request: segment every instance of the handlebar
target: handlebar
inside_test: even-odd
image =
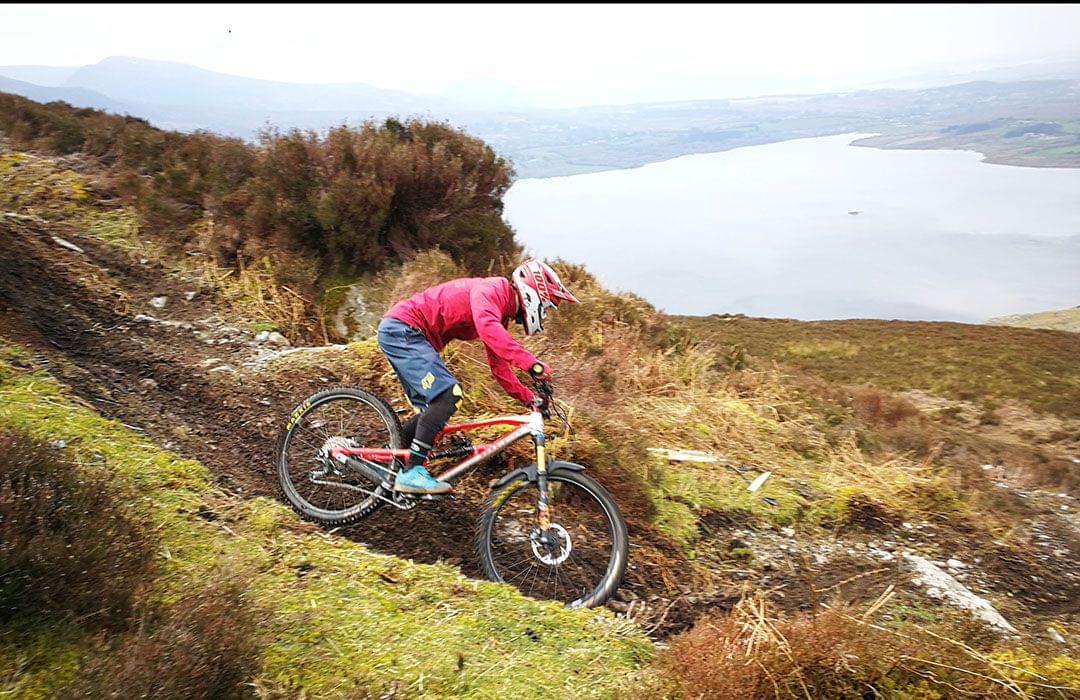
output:
[[[553,397],[553,388],[551,382],[547,380],[534,380],[534,385],[537,395],[546,400],[550,401]]]

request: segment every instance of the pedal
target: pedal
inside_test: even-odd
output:
[[[453,493],[445,493],[443,494],[424,494],[419,496],[419,500],[432,501],[450,500],[454,500],[455,497]]]

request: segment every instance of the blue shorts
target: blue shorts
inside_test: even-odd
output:
[[[377,338],[379,345],[395,371],[411,403],[418,409],[425,409],[437,396],[459,384],[422,332],[400,320],[391,318],[383,318],[379,325]]]

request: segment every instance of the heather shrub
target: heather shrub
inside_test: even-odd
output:
[[[408,260],[417,252],[439,246],[472,272],[490,271],[493,259],[512,258],[519,253],[512,231],[502,218],[502,199],[514,175],[509,164],[484,143],[445,123],[395,119],[333,128],[325,132],[264,130],[257,145],[205,132],[184,134],[157,129],[142,119],[71,107],[63,102],[40,104],[14,95],[0,94],[0,130],[15,146],[60,155],[80,153],[96,157],[104,168],[99,180],[139,213],[143,230],[177,247],[201,246],[223,265],[238,266],[271,253],[301,253],[312,257],[325,272],[357,274]]]
[[[857,416],[869,424],[889,428],[893,428],[910,419],[916,418],[920,415],[919,411],[910,401],[894,394],[869,386],[855,388],[850,402]]]
[[[127,509],[131,496],[101,469],[72,463],[58,450],[48,448],[20,433],[2,432],[0,436],[0,618],[9,620],[22,614],[75,616],[86,626],[113,626],[124,623],[138,589],[148,577],[156,542],[149,529]]]
[[[247,576],[234,568],[216,570],[176,602],[169,605],[160,602],[146,605],[138,614],[134,629],[87,661],[75,687],[68,690],[72,696],[85,698],[159,698],[166,699],[255,697],[251,682],[261,667],[260,655],[265,641],[259,631],[261,610],[246,599],[245,591]]]
[[[391,262],[405,261],[420,251],[440,246],[471,270],[483,271],[494,257],[516,253],[512,231],[501,218],[503,195],[510,185],[512,169],[486,145],[446,124],[388,119],[381,127],[370,122],[355,128],[343,126],[331,129],[324,138],[313,132],[268,130],[264,132],[252,179],[245,186],[250,199],[240,230],[280,247],[293,247],[318,257],[328,269],[353,273],[376,270]]]

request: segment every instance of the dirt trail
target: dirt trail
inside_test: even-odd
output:
[[[64,234],[82,253],[56,243],[47,227],[32,222],[0,219],[0,234],[6,243],[0,248],[0,334],[34,349],[38,360],[102,414],[145,432],[160,445],[206,464],[222,488],[237,495],[279,498],[273,456],[282,420],[297,402],[315,390],[340,383],[375,386],[378,377],[342,374],[332,367],[321,367],[317,377],[303,376],[290,383],[244,366],[267,352],[252,343],[252,334],[222,319],[211,295],[199,293],[197,282],[180,278],[151,263],[141,264],[123,251],[86,237]],[[387,508],[338,533],[377,550],[426,563],[443,562],[458,566],[468,576],[480,576],[472,548],[472,533],[490,480],[506,470],[495,461],[461,483],[454,500],[400,512]],[[635,616],[659,635],[686,629],[704,608],[730,602],[727,594],[691,595],[676,571],[657,579],[633,563],[613,607],[625,609],[636,600]],[[678,560],[682,556],[660,536],[632,528],[633,546],[662,552],[663,557]],[[161,296],[169,297],[165,309],[154,309],[149,300]]]
[[[153,296],[168,295],[171,300],[183,300],[185,290],[153,266],[133,263],[120,251],[83,239],[76,239],[82,254],[58,246],[46,232],[31,224],[0,224],[5,243],[0,252],[0,334],[31,345],[50,360],[51,371],[74,388],[78,394],[105,415],[148,432],[157,442],[175,446],[179,452],[207,459],[224,488],[240,493],[268,495],[272,493],[264,454],[253,455],[251,450],[262,447],[273,432],[265,417],[270,415],[255,394],[260,387],[239,386],[232,395],[224,393],[209,380],[206,370],[246,356],[251,350],[239,343],[217,343],[209,332],[198,335],[189,330],[135,319],[139,312],[155,311],[148,303]],[[196,299],[191,302],[173,301],[181,318],[213,317],[209,302]]]

